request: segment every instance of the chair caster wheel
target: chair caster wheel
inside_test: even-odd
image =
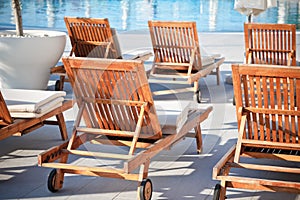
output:
[[[201,92],[199,89],[194,95],[195,100],[196,98],[197,103],[201,103],[202,97]]]
[[[60,91],[60,83],[61,85],[60,80],[57,80],[55,83],[55,91]]]
[[[55,183],[57,176],[57,171],[58,170],[54,169],[49,173],[48,177],[47,186],[48,186],[48,190],[54,193],[58,191],[58,190],[60,190],[55,187]]]
[[[220,184],[216,184],[214,190],[213,200],[219,200],[220,196],[221,189],[221,185]]]
[[[145,179],[141,182],[140,191],[140,199],[143,200],[151,200],[152,196],[153,186],[152,188],[152,183],[150,179]]]

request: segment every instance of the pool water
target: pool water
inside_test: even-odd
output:
[[[63,18],[65,16],[103,18],[108,18],[112,27],[114,27],[119,31],[127,31],[147,29],[147,20],[168,20],[197,21],[197,27],[199,32],[237,32],[243,30],[243,23],[248,20],[245,16],[234,10],[234,0],[140,0],[22,0],[22,4],[23,24],[25,28],[40,28],[66,31]],[[300,0],[278,0],[277,7],[270,8],[253,19],[254,22],[277,23],[288,23],[297,24],[297,29],[300,29]],[[14,18],[10,0],[0,0],[0,29],[5,29],[9,28],[14,29]]]

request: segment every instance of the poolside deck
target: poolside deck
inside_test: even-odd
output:
[[[180,142],[169,151],[163,151],[151,161],[149,178],[153,181],[153,199],[170,199],[174,200],[189,199],[212,199],[213,191],[216,182],[211,177],[213,167],[228,149],[236,142],[237,128],[235,113],[235,108],[232,104],[233,91],[231,85],[225,83],[225,78],[231,74],[231,63],[242,63],[244,58],[243,33],[199,33],[201,44],[208,53],[222,53],[226,58],[225,64],[220,67],[222,78],[221,85],[217,86],[215,82],[215,76],[208,76],[200,81],[200,87],[203,97],[203,104],[212,104],[214,109],[208,120],[202,124],[203,144],[203,154],[197,155],[195,151],[196,145],[193,139],[186,139]],[[63,189],[56,193],[49,192],[47,188],[47,177],[50,169],[37,167],[37,154],[53,146],[62,143],[57,133],[57,127],[46,126],[22,137],[11,137],[0,142],[0,199],[106,199],[123,200],[136,199],[136,191],[137,183],[118,179],[113,179],[83,176],[66,175]],[[300,195],[284,193],[276,193],[249,191],[249,192],[227,189],[227,199],[280,199],[291,200],[300,199]],[[151,49],[151,42],[148,34],[133,32],[118,34],[123,53],[130,50],[140,48]],[[70,110],[65,112],[66,121],[69,134],[71,133],[76,110]],[[155,97],[162,99],[192,99],[193,93],[185,93],[184,95]],[[51,77],[48,88],[53,90],[56,77]],[[68,97],[72,99],[72,92],[70,87],[67,83],[65,88],[68,93]],[[297,51],[300,44],[299,32],[297,38]],[[151,67],[151,59],[145,63],[146,67]],[[78,162],[90,162],[90,159],[83,159]],[[153,89],[157,89],[159,85],[152,83]],[[66,46],[66,55],[70,47]],[[167,87],[174,87],[170,83]],[[299,50],[296,57],[299,58]]]

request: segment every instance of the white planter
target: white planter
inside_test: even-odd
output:
[[[22,38],[14,36],[8,37],[1,37],[1,35],[16,32],[14,31],[0,31],[0,88],[9,88],[32,89],[46,89],[50,75],[50,68],[56,65],[63,53],[66,43],[66,33],[55,31],[33,30],[24,30],[25,33],[36,36],[42,36],[40,37],[22,37]]]

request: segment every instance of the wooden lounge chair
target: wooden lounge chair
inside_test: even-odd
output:
[[[68,138],[67,131],[64,119],[63,112],[72,107],[72,101],[65,101],[63,102],[61,94],[55,95],[53,91],[24,90],[12,89],[1,89],[0,96],[0,140],[2,140],[13,135],[16,136],[21,136],[30,132],[46,124],[54,125],[58,125],[61,133],[62,140],[67,140]],[[49,118],[56,116],[57,121],[49,120]],[[38,103],[40,105],[36,107]]]
[[[70,56],[85,57],[121,59],[125,56],[121,52],[118,39],[117,37],[116,30],[110,27],[109,20],[106,18],[90,18],[68,17],[64,17],[64,19],[70,40],[72,47],[70,52]],[[62,64],[51,69],[51,73],[60,75],[60,80],[56,82],[55,86],[56,90],[63,90],[63,86],[65,81],[69,81],[65,79],[66,72]],[[146,60],[153,54],[147,50],[143,52],[139,52],[135,54],[130,55],[126,55],[126,59],[131,59]]]
[[[300,171],[299,167],[300,157],[300,142],[299,121],[300,113],[299,109],[300,105],[300,91],[298,86],[300,83],[300,72],[299,68],[295,67],[255,64],[249,65],[232,65],[234,91],[236,95],[236,105],[238,124],[238,135],[237,144],[231,148],[215,166],[213,169],[213,178],[218,180],[222,183],[216,185],[214,199],[224,199],[227,187],[257,190],[291,192],[300,193],[300,186],[299,177]],[[290,179],[292,175],[295,179]]]
[[[219,67],[224,62],[225,58],[218,55],[218,59],[213,56],[201,56],[199,41],[195,22],[164,21],[148,21],[154,54],[154,61],[150,75],[155,77],[170,78],[186,78],[188,84],[194,84],[193,91],[198,102],[201,102],[201,94],[198,88],[198,82],[201,77],[204,77],[210,74],[216,75],[218,86],[220,81]],[[168,91],[162,91],[155,94],[159,95],[168,94]],[[178,92],[183,92],[181,88]]]
[[[39,166],[52,168],[56,168],[50,174],[48,181],[48,187],[50,191],[54,192],[62,188],[62,184],[65,173],[69,173],[96,176],[125,179],[127,180],[138,181],[138,194],[140,199],[151,199],[152,191],[152,184],[148,178],[148,170],[151,158],[156,155],[164,149],[168,149],[173,144],[188,135],[189,130],[195,129],[195,133],[190,133],[196,138],[198,151],[200,152],[202,147],[202,140],[200,123],[206,119],[211,111],[213,107],[199,108],[187,107],[180,112],[176,112],[178,117],[170,121],[168,117],[174,117],[174,114],[169,116],[167,111],[163,112],[165,116],[159,116],[150,89],[142,61],[131,61],[106,59],[69,57],[70,58],[62,58],[72,85],[79,110],[75,123],[73,133],[70,141],[40,154],[38,160]],[[115,159],[120,160],[122,167],[108,166],[93,166],[69,164],[68,159],[70,154],[81,157],[86,156],[92,156],[101,159]],[[95,144],[110,145],[115,153],[110,153],[99,151],[89,151],[77,150],[82,146],[88,142]],[[129,148],[121,149],[115,146],[126,146]],[[136,174],[135,170],[140,167],[140,171]],[[85,125],[80,126],[82,118]],[[172,108],[168,101],[168,110]],[[120,151],[116,152],[115,148]]]
[[[244,26],[245,51],[246,61],[247,64],[262,64],[279,65],[296,66],[296,24],[271,24],[249,23],[245,23]],[[233,97],[233,105],[235,105],[235,100]]]
[[[266,64],[281,65],[296,66],[296,24],[270,24],[248,23],[244,23],[244,33],[246,56],[246,64]]]

